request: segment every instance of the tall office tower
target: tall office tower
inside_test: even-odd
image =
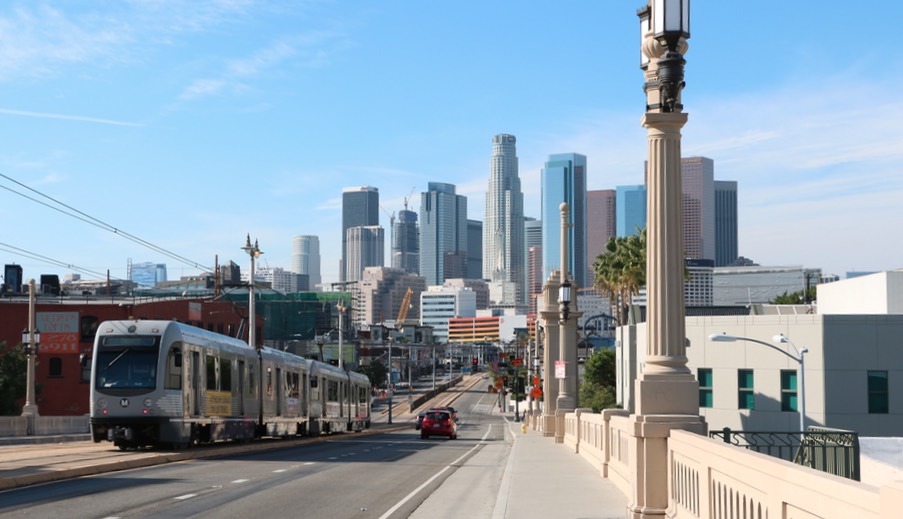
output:
[[[416,212],[405,209],[399,212],[392,225],[392,237],[391,260],[393,268],[400,269],[413,274],[419,273],[419,232],[417,216]]]
[[[359,281],[362,277],[363,272],[366,267],[377,266],[384,266],[384,229],[380,226],[360,226],[349,228],[346,234],[347,254],[347,260],[344,275],[344,281]]]
[[[542,245],[529,246],[527,259],[528,267],[527,277],[528,291],[528,314],[534,315],[537,313],[538,299],[541,295],[544,282],[542,275]]]
[[[550,155],[541,173],[542,199],[541,205],[542,219],[542,230],[543,278],[547,279],[553,270],[561,269],[561,219],[560,204],[565,203],[569,204],[568,257],[567,271],[572,275],[577,286],[584,289],[587,285],[586,244],[586,156],[574,153]]]
[[[618,237],[624,237],[638,234],[638,229],[641,230],[646,227],[646,218],[647,196],[646,185],[616,186],[616,201],[615,205],[616,213],[616,233]]]
[[[737,181],[714,181],[715,191],[715,267],[734,265],[739,256],[738,251],[738,236]]]
[[[349,281],[344,276],[348,270],[347,241],[347,232],[349,228],[356,227],[379,226],[379,194],[377,188],[368,186],[343,188],[342,231],[342,264],[339,269],[340,275],[340,281]]]
[[[483,253],[483,222],[478,220],[472,220],[468,219],[467,222],[467,264],[466,279],[482,279],[483,269],[482,271]]]
[[[143,262],[145,263],[134,263],[129,265],[129,280],[133,282],[140,288],[153,288],[159,283],[167,281],[166,269],[166,265],[157,263]]]
[[[425,277],[428,285],[440,285],[448,277],[456,278],[463,277],[466,270],[467,244],[467,200],[465,196],[455,194],[455,185],[430,181],[428,191],[421,193],[420,222],[420,274]]]
[[[527,257],[530,247],[538,246],[542,246],[542,221],[531,217],[525,217],[524,221],[525,241],[524,239],[525,247],[525,258]]]
[[[518,174],[518,160],[516,154],[516,137],[508,134],[500,134],[493,137],[493,149],[490,161],[490,177],[486,198],[483,237],[483,278],[498,283],[512,284],[513,290],[505,290],[505,294],[513,294],[513,301],[501,301],[505,304],[526,305],[526,295],[523,197]]]
[[[715,259],[715,211],[714,166],[714,160],[702,157],[681,158],[683,233],[685,257],[691,259]]]
[[[586,261],[588,269],[588,282],[592,283],[594,278],[592,266],[598,256],[603,253],[609,240],[617,235],[616,226],[616,190],[587,190],[587,256]]]
[[[318,236],[308,235],[299,235],[292,238],[292,272],[305,275],[308,277],[309,290],[316,290],[321,283],[321,262]]]

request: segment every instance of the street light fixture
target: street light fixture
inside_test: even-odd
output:
[[[254,288],[255,284],[255,259],[263,254],[260,250],[256,238],[253,246],[251,243],[249,233],[246,239],[246,244],[240,248],[250,255],[249,291],[249,328],[248,339],[249,345],[253,348],[257,348],[256,339],[256,314]]]
[[[36,356],[40,343],[40,333],[36,325],[36,303],[35,280],[30,278],[28,285],[29,291],[28,324],[22,335],[22,343],[27,356],[26,377],[26,396],[22,411],[22,416],[35,417],[39,416],[35,395],[35,372]],[[27,421],[28,434],[34,434],[34,422],[32,418]]]
[[[723,333],[721,334],[713,334],[709,336],[709,340],[713,342],[727,342],[746,341],[760,344],[775,350],[783,354],[797,362],[800,368],[800,428],[801,432],[805,433],[805,419],[806,415],[805,406],[805,358],[804,354],[808,352],[808,348],[799,348],[787,337],[782,334],[773,336],[772,341],[779,344],[789,344],[794,350],[795,356],[789,352],[777,347],[774,345],[765,341],[746,337],[734,336]]]
[[[572,300],[572,287],[570,280],[566,279],[559,287],[559,296],[558,300],[560,307],[559,309],[561,317],[560,321],[563,323],[568,321],[569,317],[569,306]]]

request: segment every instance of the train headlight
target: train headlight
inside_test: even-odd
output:
[[[102,409],[106,409],[107,407],[107,403],[106,399],[102,398],[99,398],[96,402],[97,406]]]
[[[152,403],[152,399],[150,398],[145,398],[143,404],[144,402],[144,406],[148,408],[151,407]]]

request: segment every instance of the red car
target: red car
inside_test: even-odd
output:
[[[421,439],[426,439],[432,436],[446,436],[452,439],[457,439],[457,425],[451,414],[447,411],[437,410],[428,410],[425,415],[420,430]]]

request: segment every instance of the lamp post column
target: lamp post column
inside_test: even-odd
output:
[[[644,59],[646,110],[641,122],[648,132],[647,209],[647,337],[644,368],[635,382],[636,404],[631,419],[633,423],[630,459],[636,468],[627,513],[629,519],[664,518],[668,505],[668,438],[672,430],[682,429],[704,434],[707,426],[699,415],[698,383],[686,364],[683,281],[684,261],[682,233],[681,130],[687,120],[681,103],[686,45],[689,34],[689,0],[651,0],[648,6],[639,11]]]
[[[555,406],[557,402],[559,385],[555,375],[554,367],[555,361],[559,359],[559,311],[557,297],[559,290],[559,271],[553,271],[545,282],[539,304],[539,318],[542,323],[543,330],[542,387],[543,399],[541,420],[539,426],[546,437],[555,435]]]
[[[569,412],[576,408],[577,381],[576,323],[579,316],[576,303],[576,297],[571,296],[570,300],[562,303],[559,332],[559,362],[564,365],[564,377],[559,379],[559,392],[556,402],[556,411]],[[569,230],[572,226],[569,222],[569,207],[568,203],[561,203],[560,207],[561,225],[561,251],[560,255],[561,267],[559,272],[560,286],[564,286],[569,280],[568,268],[569,262],[568,235]],[[559,431],[556,437],[560,436],[563,440],[563,431]]]
[[[257,348],[256,327],[256,300],[254,291],[255,283],[255,258],[262,255],[256,239],[253,246],[250,241],[250,236],[248,235],[246,241],[246,245],[241,249],[248,253],[250,257],[249,290],[249,322],[248,343],[253,348]]]
[[[35,356],[37,352],[38,345],[36,339],[36,314],[35,309],[36,303],[35,280],[31,278],[28,283],[29,289],[28,330],[27,360],[26,383],[26,397],[22,412],[22,416],[29,417],[28,424],[28,430],[29,434],[33,434],[34,428],[34,417],[39,416],[38,408],[35,397]]]

